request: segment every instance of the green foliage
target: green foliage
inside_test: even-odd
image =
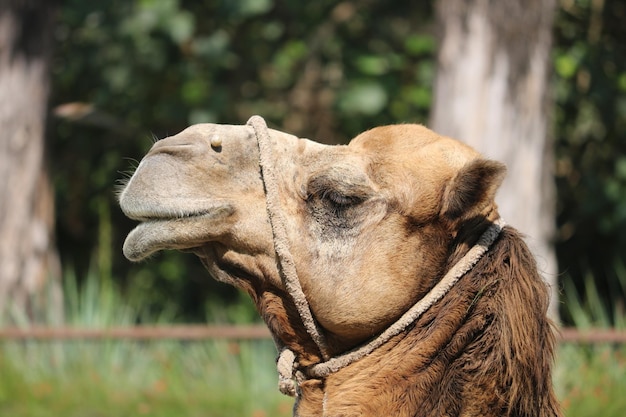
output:
[[[53,64],[53,106],[79,102],[89,104],[59,111],[50,124],[51,145],[50,150],[56,192],[58,245],[65,265],[72,265],[81,278],[95,258],[103,275],[115,278],[124,291],[141,292],[151,301],[149,309],[154,312],[172,305],[182,306],[181,320],[204,320],[208,304],[220,299],[228,304],[241,298],[235,290],[212,281],[193,256],[176,253],[159,254],[148,263],[133,266],[120,255],[123,239],[134,224],[123,217],[116,203],[114,184],[135,166],[154,139],[177,133],[189,124],[202,122],[243,123],[253,114],[262,114],[274,125],[298,135],[328,142],[343,142],[366,128],[401,121],[426,121],[430,102],[435,41],[427,25],[432,12],[428,3],[406,9],[404,5],[375,0],[356,5],[351,3],[251,0],[226,2],[173,0],[93,1],[67,0],[61,9],[56,32],[57,47]]]
[[[626,382],[626,347],[617,348],[610,346],[585,346],[569,344],[559,347],[557,358],[557,364],[554,375],[555,384],[565,417],[594,417],[600,415],[604,417],[622,417],[626,409],[626,398],[623,393]]]
[[[0,341],[0,415],[19,417],[68,416],[134,416],[139,415],[162,416],[226,416],[291,415],[292,400],[281,395],[277,389],[277,376],[274,363],[277,352],[271,340],[242,342],[212,341],[190,343],[173,341],[143,342],[119,341]],[[122,294],[117,286],[105,277],[92,273],[79,285],[72,273],[65,277],[65,317],[67,324],[91,329],[115,326],[129,326],[139,322],[154,324],[171,322],[169,314],[152,317],[145,315],[145,305],[142,298],[130,299]],[[36,319],[36,323],[54,324],[56,318],[52,309]],[[27,316],[13,316],[11,320],[24,328],[34,324]]]
[[[558,396],[567,417],[588,417],[597,416],[618,417],[623,416],[626,409],[626,397],[622,394],[626,385],[626,345],[599,344],[595,345],[564,343],[558,349],[556,365],[553,377]],[[564,314],[578,329],[615,327],[622,330],[626,329],[626,313],[623,305],[617,305],[613,309],[602,300],[595,281],[590,275],[585,278],[584,298],[582,298],[572,281],[565,281],[564,302]],[[617,268],[625,273],[623,262]],[[621,283],[626,284],[626,275],[620,275],[625,280]]]
[[[183,306],[182,316],[187,320],[203,320],[209,296],[229,302],[239,299],[237,291],[211,281],[193,256],[172,253],[160,254],[146,264],[130,265],[119,253],[124,237],[134,224],[123,217],[117,206],[113,184],[135,166],[154,140],[180,131],[189,124],[203,122],[242,123],[253,114],[261,114],[275,127],[328,143],[343,143],[361,131],[377,125],[402,122],[426,122],[432,100],[436,46],[431,1],[412,5],[374,0],[359,3],[324,1],[313,2],[265,0],[212,1],[171,0],[91,1],[67,0],[61,8],[56,33],[57,47],[53,62],[53,106],[77,102],[90,104],[81,111],[59,112],[50,124],[50,151],[56,191],[58,240],[64,264],[73,265],[82,277],[95,255],[124,288],[132,282],[150,297],[153,311],[169,304]],[[626,251],[626,115],[626,54],[623,49],[625,6],[620,0],[597,2],[575,0],[561,3],[555,20],[554,65],[554,122],[559,236],[556,240],[560,268],[579,291],[584,292],[586,276],[596,277],[600,299],[613,305],[626,299],[613,265]]]
[[[626,329],[626,312],[623,301],[618,296],[608,302],[605,296],[598,291],[601,287],[593,276],[587,273],[584,280],[584,286],[580,291],[572,280],[564,280],[563,309],[563,320],[574,325],[578,328],[582,329],[589,328],[608,328],[612,327]],[[626,269],[622,260],[616,260],[614,270],[617,275],[617,282],[614,283],[620,293],[626,293]]]
[[[611,308],[625,302],[626,292],[624,282],[623,255],[626,251],[626,158],[626,142],[623,135],[626,130],[626,92],[623,86],[626,75],[626,57],[622,41],[626,35],[623,20],[626,15],[626,6],[620,1],[595,2],[575,1],[568,3],[561,9],[556,22],[554,57],[555,66],[556,174],[558,193],[558,222],[560,233],[557,247],[560,264],[580,292],[584,292],[592,278],[596,283],[598,302],[605,303]]]
[[[187,344],[176,342],[154,342],[143,344],[128,342],[90,343],[70,342],[30,342],[23,344],[5,342],[0,345],[0,414],[13,417],[73,416],[134,416],[139,415],[162,416],[226,416],[291,415],[292,399],[282,396],[277,389],[277,378],[274,363],[275,350],[270,341],[233,343],[223,342],[198,342]],[[27,367],[19,365],[28,363]]]

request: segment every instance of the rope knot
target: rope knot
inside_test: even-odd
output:
[[[278,384],[280,392],[285,395],[293,397],[297,396],[297,387],[304,377],[299,370],[298,372],[298,365],[295,354],[293,351],[286,347],[281,350],[277,360],[277,368],[279,376],[279,380]]]

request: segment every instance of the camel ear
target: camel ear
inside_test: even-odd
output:
[[[466,165],[455,175],[446,188],[443,199],[442,215],[451,220],[462,217],[464,214],[474,212],[493,201],[497,190],[504,178],[506,173],[506,166],[500,162],[484,159],[476,159]]]

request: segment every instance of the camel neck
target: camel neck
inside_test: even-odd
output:
[[[445,275],[424,297],[419,300],[410,308],[394,323],[373,340],[357,348],[310,367],[309,376],[316,378],[323,378],[360,359],[374,351],[392,338],[405,330],[408,326],[416,321],[420,316],[445,295],[460,278],[473,268],[497,238],[504,226],[504,220],[498,219],[487,228],[478,241],[466,254],[463,258],[452,267]]]

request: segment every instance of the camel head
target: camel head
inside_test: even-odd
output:
[[[440,136],[420,125],[405,124],[375,128],[359,135],[346,146],[328,146],[273,130],[268,130],[279,197],[289,247],[301,285],[316,320],[335,342],[336,350],[345,349],[378,333],[431,288],[442,274],[464,224],[481,219],[488,222],[498,216],[493,198],[505,172],[503,164],[483,159],[471,148],[455,140]],[[273,320],[271,308],[259,305],[262,294],[269,292],[281,298],[284,292],[265,201],[265,186],[259,163],[259,147],[252,126],[202,124],[189,127],[177,135],[158,141],[143,159],[120,195],[121,207],[126,216],[141,222],[129,235],[124,245],[124,255],[131,260],[138,261],[157,251],[167,249],[190,250],[199,256],[211,274],[217,279],[244,288],[252,295],[268,324]]]
[[[141,223],[126,237],[124,255],[135,262],[167,248],[194,252],[215,278],[243,289],[250,295],[281,349],[278,364],[281,391],[297,396],[294,412],[300,417],[320,415],[454,415],[493,417],[503,415],[557,416],[559,412],[551,384],[551,363],[555,339],[547,316],[548,293],[532,255],[516,230],[501,227],[494,197],[506,171],[502,164],[485,159],[468,146],[415,124],[378,127],[362,133],[345,146],[328,146],[260,126],[256,117],[244,126],[199,124],[154,144],[120,194],[121,208],[127,216]],[[456,281],[441,291],[450,276]],[[435,300],[423,310],[423,300]],[[416,310],[420,315],[405,321]]]

